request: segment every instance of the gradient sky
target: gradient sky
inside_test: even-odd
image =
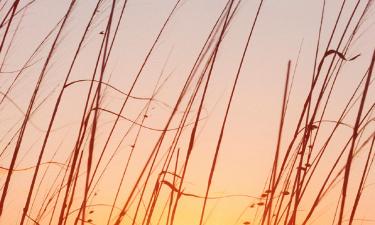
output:
[[[300,48],[301,51],[286,119],[286,125],[282,146],[284,150],[289,142],[304,101],[309,91],[321,11],[323,1],[293,0],[284,1],[266,0],[248,52],[235,95],[224,137],[210,195],[215,196],[234,194],[260,196],[271,169],[276,142],[287,62],[291,59],[294,70]],[[159,75],[163,72],[162,78],[170,77],[156,98],[169,105],[174,105],[186,77],[210,30],[226,2],[222,0],[185,0],[172,18],[155,49],[133,93],[137,96],[147,97],[151,95]],[[200,195],[204,194],[210,167],[208,161],[212,158],[234,77],[258,2],[243,0],[220,50],[204,107],[203,120],[189,166],[184,191]],[[128,91],[140,65],[175,1],[129,0],[125,14],[104,79],[121,91]],[[17,168],[34,166],[48,120],[57,95],[55,89],[59,90],[84,27],[96,1],[84,0],[78,2],[65,30],[40,91],[37,102],[42,102],[46,96],[51,95],[32,117],[32,123],[27,129],[25,139],[17,164]],[[26,12],[3,70],[8,71],[16,70],[28,58],[50,30],[66,12],[69,1],[53,0],[37,0]],[[368,67],[375,44],[374,13],[373,7],[361,29],[364,33],[353,45],[348,53],[349,57],[362,54],[357,60],[345,64],[328,108],[326,119],[336,119]],[[65,162],[74,143],[89,83],[79,83],[66,90],[44,161],[51,159],[56,151],[53,161]],[[105,2],[86,43],[70,80],[87,79],[91,76],[102,37],[99,32],[104,30],[110,7],[110,1]],[[123,144],[95,191],[97,195],[92,202],[108,204],[112,201],[123,166],[136,133],[132,132]],[[234,197],[209,201],[206,215],[210,215],[206,225],[233,225],[241,213],[248,205],[257,202],[252,198]],[[16,172],[11,185],[11,190],[4,214],[0,219],[0,224],[17,224],[33,172]],[[34,59],[36,63],[26,71],[10,94],[13,101],[25,112],[36,79],[50,46],[51,39]],[[135,154],[128,173],[128,182],[132,183],[135,179],[157,139],[159,134],[153,131],[143,131],[140,138],[142,144]],[[0,106],[0,146],[4,148],[16,129],[11,127],[24,117],[9,101]],[[189,225],[198,223],[202,203],[201,199],[184,199],[179,207],[175,225]],[[333,153],[324,158],[318,174],[324,175],[352,130],[342,127],[328,148]],[[326,7],[325,20],[322,31],[322,50],[326,45],[342,0],[328,0]],[[375,198],[375,185],[365,189],[357,217],[368,220],[362,224],[375,224],[371,207]],[[157,128],[163,128],[171,108],[161,104],[154,104],[145,125]],[[336,190],[319,209],[314,216],[320,224],[329,224],[340,192]],[[108,89],[103,102],[104,106],[115,111],[119,109],[123,96]],[[114,117],[104,113],[98,134],[98,146],[104,145],[101,136],[107,134]],[[109,149],[113,150],[131,123],[121,121]],[[143,107],[139,102],[130,101],[124,116],[134,119]],[[337,30],[341,33],[356,1],[348,1]],[[96,209],[93,219],[96,225],[106,222],[107,208]],[[46,174],[45,187],[54,180],[60,168],[51,166]],[[12,75],[0,74],[0,89],[3,93],[12,80]],[[366,103],[367,110],[375,100],[375,90],[372,84]],[[238,224],[253,218],[255,209],[248,209],[240,219]],[[7,167],[10,161],[11,150],[1,157],[0,166]],[[311,197],[322,181],[317,178],[311,186]],[[361,172],[361,156],[353,169],[355,175]],[[354,124],[355,107],[345,122]],[[42,188],[35,203],[37,206],[47,190]],[[119,205],[123,203],[130,186],[125,186]],[[188,131],[179,147],[187,149]],[[375,174],[371,171],[367,183],[375,183]],[[4,182],[6,173],[1,170],[0,183]],[[323,133],[328,132],[332,125],[325,125]],[[374,131],[374,124],[371,124],[368,134]],[[76,198],[81,200],[83,193],[78,192]],[[307,198],[305,205],[309,207],[311,203]],[[105,161],[109,159],[109,152],[105,157]],[[339,37],[334,37],[335,44]]]

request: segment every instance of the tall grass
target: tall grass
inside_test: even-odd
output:
[[[122,42],[135,31],[126,29],[137,1],[98,0],[90,3],[74,0],[65,3],[62,16],[49,15],[56,21],[41,39],[31,37],[24,38],[28,31],[24,26],[34,15],[29,10],[37,11],[47,3],[36,0],[22,1],[0,0],[0,81],[1,152],[0,173],[1,179],[0,224],[56,224],[60,225],[79,224],[128,224],[132,225],[221,224],[211,218],[223,213],[216,209],[222,200],[238,199],[233,206],[240,215],[220,215],[224,218],[234,218],[233,224],[289,225],[306,224],[374,224],[373,220],[359,218],[359,209],[372,201],[362,196],[370,190],[375,155],[374,150],[375,131],[374,126],[373,71],[375,59],[374,42],[366,44],[372,55],[356,52],[356,42],[367,36],[372,37],[371,26],[366,30],[373,13],[373,1],[340,1],[335,15],[325,0],[319,1],[320,9],[312,55],[303,54],[301,44],[297,59],[285,58],[287,63],[284,83],[278,86],[282,94],[279,98],[281,109],[274,107],[279,121],[268,128],[277,132],[266,139],[276,143],[274,149],[269,149],[273,156],[269,165],[258,168],[262,173],[269,172],[268,176],[251,185],[261,188],[257,192],[217,194],[213,191],[215,182],[219,179],[220,162],[223,151],[228,151],[225,141],[237,112],[233,109],[236,101],[248,104],[248,99],[236,97],[240,85],[253,75],[248,73],[246,67],[259,67],[251,62],[253,51],[259,41],[258,34],[274,2],[258,0],[253,11],[247,12],[247,1],[235,0],[207,3],[221,7],[207,28],[195,23],[195,29],[206,29],[203,41],[194,43],[187,37],[183,40],[198,51],[179,63],[187,70],[167,73],[170,57],[162,58],[166,40],[175,34],[180,21],[192,21],[193,15],[184,15],[184,9],[191,2],[179,0],[172,1],[164,16],[159,24],[148,32],[150,43],[141,43],[146,48],[130,54],[132,60],[126,61],[125,53],[118,53]],[[216,81],[223,73],[228,86],[214,118],[207,109],[219,85]],[[360,61],[352,74],[355,88],[346,90],[347,98],[340,93],[340,85],[346,69]],[[243,37],[231,70],[220,71],[234,61],[230,49],[239,46],[231,38],[241,36],[235,27],[242,23]],[[206,178],[195,184],[200,187],[199,191],[189,188],[189,176],[195,173]],[[245,170],[225,179],[252,180],[252,173]],[[133,69],[117,71],[113,69],[117,59],[122,64],[134,64]],[[272,61],[278,49],[268,49],[267,53],[267,65],[278,65]],[[30,55],[16,52],[23,41],[30,46]],[[237,139],[231,145],[230,153],[234,158],[241,154],[236,150]],[[207,157],[202,168],[195,168],[197,157]],[[319,219],[322,208],[328,205],[330,216]],[[77,118],[74,123],[59,127],[58,123],[65,123],[72,114]],[[58,79],[58,85],[48,92],[50,79]],[[309,64],[311,71],[298,71],[301,63]],[[243,124],[242,131],[252,133],[252,125]],[[213,119],[217,128],[210,130],[205,127]],[[210,148],[199,146],[206,135]],[[251,158],[249,163],[259,164],[259,158]],[[79,34],[74,30],[77,19],[79,23]],[[293,105],[299,100],[303,102],[297,108]],[[303,84],[306,91],[296,92]],[[274,86],[269,83],[263,88],[270,89]],[[9,69],[10,65],[18,65],[17,69]],[[263,96],[258,95],[256,99],[263,102]],[[176,46],[172,52],[178,52],[180,48]],[[187,215],[195,218],[182,220]],[[138,27],[145,21],[136,21]],[[251,108],[263,107],[249,104]],[[298,79],[309,81],[302,84]],[[336,114],[332,117],[331,108]]]

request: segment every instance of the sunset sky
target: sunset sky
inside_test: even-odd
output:
[[[209,196],[214,197],[230,197],[208,199],[204,221],[204,225],[239,225],[246,221],[258,224],[262,207],[249,208],[250,204],[257,204],[269,181],[275,154],[288,60],[291,60],[291,73],[293,85],[290,94],[281,144],[282,157],[292,138],[304,103],[310,90],[323,1],[293,0],[264,0],[246,55],[228,117]],[[155,89],[160,88],[150,105],[144,126],[160,130],[142,129],[137,139],[138,126],[132,128],[125,139],[121,140],[134,121],[141,122],[137,117],[147,104],[146,100],[129,99],[122,115],[128,119],[120,119],[99,167],[98,175],[105,170],[88,202],[94,212],[88,216],[95,225],[107,224],[109,212],[134,141],[137,141],[117,203],[117,208],[122,208],[148,157],[151,153],[169,117],[198,54],[227,1],[223,0],[182,0],[161,35],[131,95],[150,99]],[[15,169],[11,181],[0,224],[8,225],[19,224],[32,176],[54,106],[77,47],[97,1],[77,0],[50,61],[23,138]],[[203,107],[196,138],[182,189],[186,193],[204,197],[219,134],[238,66],[260,1],[242,0],[219,48]],[[46,164],[41,166],[33,196],[33,205],[28,214],[35,219],[44,203],[48,192],[57,188],[60,184],[77,137],[86,98],[105,29],[113,1],[104,0],[89,32],[68,82],[84,80],[66,87],[42,162],[58,162],[62,164]],[[104,81],[121,91],[128,92],[139,69],[163,24],[176,3],[176,0],[129,0],[104,74]],[[65,15],[71,1],[51,0],[37,0],[16,16],[8,35],[16,33],[10,45],[10,35],[5,43],[9,53],[0,52],[2,65],[0,76],[0,100],[18,73],[12,72],[20,69],[47,35]],[[37,80],[57,32],[55,29],[51,36],[33,58],[0,107],[0,180],[2,193],[16,141],[12,139],[21,125]],[[336,121],[369,67],[375,46],[375,12],[372,4],[370,9],[346,55],[348,59],[360,54],[354,61],[344,61],[331,96],[323,120]],[[297,221],[303,220],[331,167],[353,132],[350,127],[341,126],[332,138],[302,201]],[[375,175],[373,167],[368,175],[356,216],[355,224],[375,224],[374,206],[375,196]],[[182,196],[177,209],[174,225],[198,225],[204,199]],[[308,224],[331,224],[340,197],[342,182],[340,181],[319,205]],[[148,185],[140,205],[140,214],[136,224],[140,224],[175,131],[167,131]],[[318,58],[323,56],[343,0],[326,0]],[[352,166],[346,219],[348,219],[370,144],[355,158]],[[116,116],[103,110],[100,114],[95,143],[94,161],[98,159]],[[199,104],[198,99],[194,104],[177,147],[181,151],[177,173],[181,171]],[[83,158],[74,199],[67,225],[73,224],[84,194],[87,154]],[[125,96],[112,88],[102,86],[101,107],[114,112],[119,112]],[[357,1],[350,0],[346,3],[329,49],[335,49],[338,43]],[[176,128],[195,86],[191,85],[169,128]],[[334,122],[322,123],[316,146],[317,152],[334,127]],[[373,112],[365,131],[358,142],[357,148],[375,132]],[[364,107],[364,113],[375,103],[375,88],[371,82]],[[359,106],[358,101],[343,121],[353,127]],[[166,201],[159,200],[151,224],[156,225]],[[361,1],[349,29],[350,33],[368,1]],[[41,225],[48,224],[52,211],[51,206],[39,221]],[[5,5],[0,14],[2,21],[12,1],[0,1],[0,6]],[[121,224],[132,224],[134,204]],[[117,22],[124,1],[117,1],[114,17]],[[170,189],[166,186],[159,199],[167,199]],[[83,150],[87,151],[90,139],[85,139]],[[335,173],[346,165],[342,159]],[[59,210],[50,224],[57,224]],[[19,9],[30,1],[21,0]],[[120,211],[115,208],[113,222]],[[163,216],[159,224],[167,224]],[[0,28],[0,34],[4,35],[4,28]],[[318,98],[314,91],[313,102]],[[35,224],[29,219],[26,224]],[[318,88],[323,81],[318,80]],[[346,34],[343,41],[349,40]],[[198,95],[199,101],[203,88]],[[172,176],[166,178],[171,182]]]

